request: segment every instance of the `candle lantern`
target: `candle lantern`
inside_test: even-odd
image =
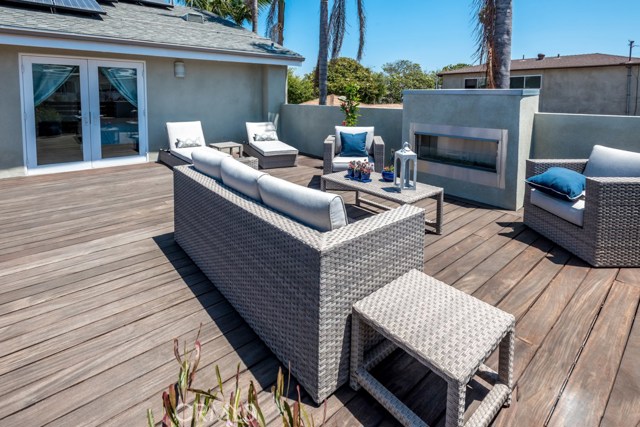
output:
[[[417,174],[417,154],[410,149],[408,142],[405,142],[402,149],[395,152],[394,161],[394,184],[400,191],[407,190],[416,190]]]

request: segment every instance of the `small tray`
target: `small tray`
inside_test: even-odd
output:
[[[372,182],[372,179],[369,178],[369,179],[356,178],[348,175],[345,175],[345,179],[346,178],[350,180],[366,183]]]

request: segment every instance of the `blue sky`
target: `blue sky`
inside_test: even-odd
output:
[[[366,50],[362,63],[379,72],[384,63],[404,58],[418,63],[426,70],[436,70],[448,64],[464,62],[471,63],[474,50],[474,45],[471,0],[395,0],[365,0],[368,21]],[[534,57],[541,52],[549,56],[588,53],[603,53],[621,55],[628,55],[628,39],[634,40],[640,45],[640,0],[610,0],[606,2],[589,0],[514,0],[514,10],[512,54],[513,58]],[[288,0],[286,9],[285,46],[303,55],[307,59],[301,67],[295,70],[297,75],[311,71],[317,59],[319,22],[319,0]],[[348,34],[345,38],[342,56],[356,57],[358,39],[355,0],[347,0],[348,10]],[[634,56],[640,57],[640,46],[634,50]]]

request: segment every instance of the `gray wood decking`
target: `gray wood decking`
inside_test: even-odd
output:
[[[243,384],[252,379],[267,391],[275,380],[278,362],[232,308],[172,240],[172,172],[160,164],[143,165],[43,176],[0,180],[0,385],[0,426],[145,425],[145,410],[151,406],[159,420],[161,391],[178,376],[171,341],[174,336],[192,343],[201,322],[204,353],[197,386],[215,385],[213,365],[218,364],[225,379],[231,381],[239,362]],[[425,272],[517,316],[515,372],[517,388],[511,408],[500,411],[495,426],[598,426],[636,426],[640,421],[640,320],[636,318],[640,296],[640,269],[593,269],[522,225],[520,213],[482,207],[455,200],[446,200],[444,234],[425,234]],[[376,368],[374,374],[432,425],[443,425],[445,383],[398,351]],[[327,401],[328,426],[389,426],[397,423],[364,392],[355,393],[345,386]],[[302,157],[298,168],[271,170],[273,174],[304,185],[318,187],[322,161]],[[478,382],[468,395],[470,408],[475,406],[484,388]],[[350,206],[350,216],[358,218],[371,212]],[[420,203],[433,215],[434,201]],[[273,425],[279,425],[273,411],[267,411]],[[318,421],[322,409],[310,407]],[[353,203],[353,195],[345,192],[346,203]],[[269,392],[262,392],[261,399],[269,400]],[[242,268],[242,260],[228,260]]]

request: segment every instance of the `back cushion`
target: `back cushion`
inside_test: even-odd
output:
[[[351,134],[356,134],[365,132],[367,133],[366,142],[366,149],[369,154],[373,154],[374,127],[357,127],[335,126],[336,137],[335,151],[336,155],[342,151],[342,144],[340,134],[340,132]]]
[[[219,181],[222,179],[221,174],[221,165],[224,160],[231,157],[229,154],[221,152],[212,148],[208,149],[199,149],[192,152],[192,160],[195,168],[199,171]]]
[[[611,148],[599,145],[595,145],[592,150],[590,157],[583,174],[589,177],[640,177],[640,153]]]
[[[271,137],[275,137],[275,140],[278,140],[278,137],[274,123],[268,122],[246,122],[246,126],[247,132],[248,142],[255,142],[255,135],[263,135],[267,134]]]
[[[232,158],[226,158],[220,163],[222,182],[229,187],[243,194],[248,197],[260,202],[262,201],[258,188],[258,179],[267,174],[256,170],[247,165],[243,164]]]
[[[196,146],[205,146],[205,139],[202,131],[201,122],[199,121],[193,121],[191,122],[167,122],[166,126],[170,149],[181,148],[186,148]],[[180,139],[182,147],[178,147],[178,141]]]
[[[282,213],[303,224],[322,232],[336,229],[348,224],[346,210],[341,196],[305,187],[271,176],[263,176],[258,182],[259,191],[264,204]]]

